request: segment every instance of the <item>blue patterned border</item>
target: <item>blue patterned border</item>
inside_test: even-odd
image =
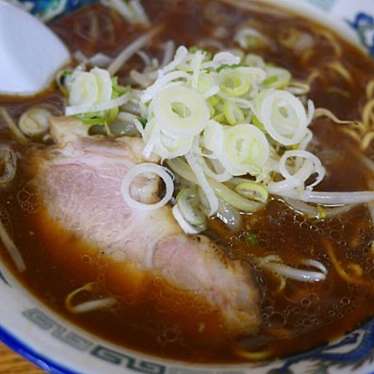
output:
[[[321,346],[313,350],[295,355],[284,359],[278,363],[278,367],[268,371],[268,374],[289,374],[296,373],[292,367],[300,362],[307,361],[313,363],[314,369],[309,372],[313,374],[327,373],[327,370],[334,367],[339,369],[348,368],[355,370],[374,361],[374,319],[361,328],[345,336],[339,340],[330,344]],[[43,311],[37,308],[26,309],[22,314],[25,318],[56,339],[73,349],[92,356],[101,361],[108,363],[114,367],[127,369],[135,373],[150,374],[165,374],[170,368],[166,365],[147,360],[128,354],[116,351],[87,339],[72,331],[57,322]],[[204,370],[193,370],[188,373],[204,373]],[[244,374],[239,369],[236,374]],[[343,348],[348,348],[342,352],[339,350]]]
[[[29,346],[25,344],[10,333],[4,327],[0,326],[0,341],[1,341],[14,351],[19,354],[45,371],[52,374],[82,374],[67,368],[60,364],[35,351]]]
[[[41,18],[42,20],[47,21],[66,13],[73,11],[85,5],[97,2],[99,0],[8,0],[14,3],[18,3],[22,7]]]
[[[165,374],[167,370],[167,366],[154,362],[135,357],[131,355],[122,353],[96,343],[68,329],[41,310],[37,308],[32,308],[23,311],[22,315],[34,325],[44,331],[49,333],[52,337],[73,349],[92,356],[115,367],[120,367],[137,373],[148,374]]]
[[[355,17],[353,21],[348,20],[348,24],[356,31],[362,44],[369,50],[370,54],[374,55],[374,17],[367,13],[363,12],[359,12]],[[373,12],[374,10],[374,0],[373,2]]]

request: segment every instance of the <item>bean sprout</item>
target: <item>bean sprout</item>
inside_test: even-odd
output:
[[[77,295],[83,292],[93,292],[95,284],[93,281],[75,290],[68,295],[65,300],[65,306],[68,311],[74,314],[79,314],[86,313],[102,309],[107,309],[115,305],[118,302],[112,297],[102,298],[95,300],[84,302],[79,304],[75,304],[74,301]]]

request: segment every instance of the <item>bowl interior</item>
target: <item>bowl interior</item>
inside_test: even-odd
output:
[[[233,374],[252,373],[298,373],[310,371],[314,373],[327,372],[350,372],[354,369],[364,373],[374,371],[374,367],[371,363],[374,351],[374,320],[353,332],[328,345],[320,347],[314,350],[285,359],[256,365],[217,366],[211,365],[191,365],[186,363],[163,360],[126,349],[103,340],[83,330],[58,316],[26,291],[4,265],[0,264],[0,291],[2,298],[0,305],[0,339],[12,348],[46,370],[59,373],[122,373],[169,374],[218,373],[225,372]],[[265,1],[287,7],[331,26],[352,42],[374,53],[374,10],[371,0],[365,1],[301,0],[297,2],[292,0]],[[61,1],[58,13],[54,7],[53,17],[65,9],[76,7],[79,2]],[[51,10],[38,5],[33,11],[51,17]],[[238,0],[239,4],[248,0]],[[57,3],[52,0],[50,4]]]

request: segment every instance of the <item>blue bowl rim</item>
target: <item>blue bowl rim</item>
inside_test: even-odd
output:
[[[83,374],[83,373],[70,369],[59,363],[34,350],[31,345],[27,344],[16,337],[10,332],[2,326],[0,324],[0,341],[10,348],[11,350],[15,352],[42,369],[49,373],[58,374]],[[87,4],[93,2],[93,0],[87,0]],[[356,24],[351,24],[352,27],[356,29]],[[370,371],[370,374],[374,374],[374,371]],[[366,16],[362,12],[361,16]],[[374,49],[373,52],[374,55]]]
[[[47,372],[57,374],[83,374],[68,368],[55,361],[48,358],[42,354],[37,352],[30,346],[26,344],[16,337],[2,326],[0,326],[0,341],[6,345],[12,350],[20,355],[26,359]]]

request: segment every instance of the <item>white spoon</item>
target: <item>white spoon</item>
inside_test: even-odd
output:
[[[0,1],[0,94],[4,95],[18,95],[27,96],[34,95],[47,87],[53,79],[56,72],[62,67],[70,61],[70,55],[67,49],[56,35],[35,17],[20,9],[1,0]]]

